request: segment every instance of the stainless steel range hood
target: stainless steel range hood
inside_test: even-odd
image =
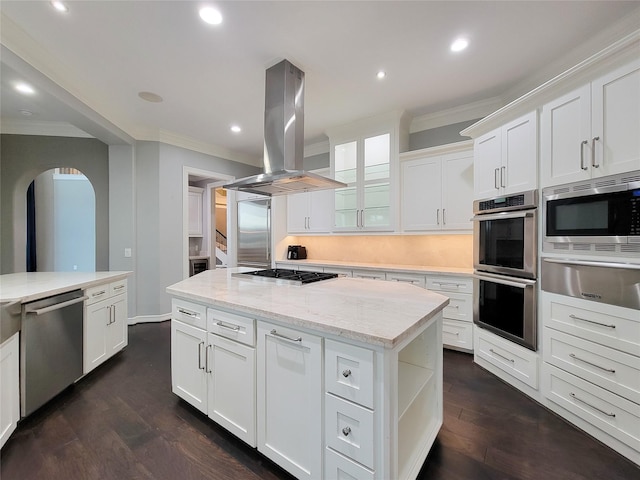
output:
[[[254,176],[244,178],[224,186],[224,188],[271,196],[288,194],[316,190],[341,188],[348,185],[302,170],[304,143],[304,73],[286,59],[266,70],[266,85],[264,139],[264,173]]]

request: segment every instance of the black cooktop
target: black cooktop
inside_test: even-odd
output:
[[[234,274],[234,276],[249,277],[260,279],[281,281],[284,283],[289,283],[302,285],[338,277],[338,274],[332,273],[314,272],[298,270],[284,269],[268,269],[245,272]]]

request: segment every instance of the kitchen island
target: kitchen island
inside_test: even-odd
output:
[[[298,478],[415,479],[442,425],[442,311],[449,301],[446,297],[412,285],[342,277],[301,286],[258,281],[233,276],[239,269],[209,270],[166,288],[172,297],[172,391]]]

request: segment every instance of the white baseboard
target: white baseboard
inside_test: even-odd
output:
[[[128,318],[128,325],[134,325],[140,323],[151,323],[162,322],[171,319],[171,313],[165,313],[167,314],[153,315],[144,315]]]

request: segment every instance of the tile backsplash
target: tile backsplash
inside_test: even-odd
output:
[[[462,234],[460,235],[365,235],[343,236],[291,236],[286,238],[286,244],[297,244],[306,246],[309,260],[347,261],[399,265],[415,265],[472,268],[472,234]]]

